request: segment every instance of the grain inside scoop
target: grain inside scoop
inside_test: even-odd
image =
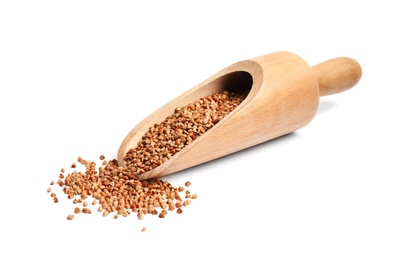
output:
[[[118,164],[126,167],[141,180],[167,175],[238,151],[289,133],[307,125],[315,117],[320,97],[345,91],[357,84],[361,77],[362,71],[358,62],[353,59],[345,57],[335,58],[311,67],[299,56],[290,52],[276,52],[232,64],[191,89],[172,100],[147,117],[132,129],[122,142],[118,152]]]

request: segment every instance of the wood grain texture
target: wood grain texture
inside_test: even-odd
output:
[[[191,103],[202,97],[225,90],[251,90],[245,100],[233,111],[207,132],[177,153],[168,161],[154,169],[138,176],[142,180],[167,175],[241,150],[258,144],[294,131],[308,124],[316,114],[320,96],[332,94],[344,91],[355,85],[360,79],[362,72],[360,66],[355,60],[344,57],[326,61],[311,68],[302,58],[292,52],[276,52],[238,62],[225,68],[201,83],[167,103],[135,126],[125,138],[118,151],[118,158],[120,165],[125,165],[123,158],[128,150],[135,147],[149,127],[164,120],[168,116],[173,114],[175,108]]]

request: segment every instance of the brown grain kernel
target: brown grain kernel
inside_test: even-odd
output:
[[[71,168],[76,168],[76,163],[72,163],[71,166]]]
[[[141,231],[144,232],[147,230],[145,226],[144,226]]]
[[[118,219],[118,215],[116,214],[114,214],[113,219]]]
[[[165,217],[164,214],[160,213],[159,216],[159,218],[164,218]]]
[[[64,177],[64,176],[61,172],[59,175],[60,180],[61,179],[65,178]]]
[[[81,209],[79,207],[75,207],[74,212],[74,213],[78,214],[81,213]]]
[[[85,207],[89,206],[88,205],[88,202],[86,201],[84,201],[82,205]]]
[[[186,187],[190,187],[191,186],[191,182],[189,181],[188,180],[185,184]]]
[[[184,191],[184,187],[182,186],[181,185],[178,189],[179,193],[180,192]]]
[[[183,213],[182,209],[180,208],[178,208],[176,212],[179,214]]]
[[[173,211],[175,208],[175,206],[173,205],[169,205],[168,209],[169,211]]]
[[[106,210],[105,210],[102,215],[103,217],[107,217],[109,214],[110,213]]]
[[[65,173],[65,169],[63,168],[62,167],[60,171],[63,173]]]
[[[50,185],[54,185],[56,183],[53,181],[51,181]]]
[[[106,159],[105,158],[105,156],[104,155],[100,155],[99,159],[102,160]]]
[[[74,215],[73,214],[69,214],[67,217],[67,220],[73,220],[74,219]]]
[[[51,193],[50,196],[52,197],[56,197],[56,194],[55,193]]]
[[[191,197],[192,199],[196,199],[198,197],[196,193],[193,193]]]
[[[65,186],[64,185],[64,182],[60,179],[58,179],[57,184],[61,187]]]
[[[181,208],[182,206],[182,202],[181,201],[177,201],[175,204],[176,209],[177,208]]]
[[[96,199],[95,201],[94,199],[92,202],[92,205],[96,205],[97,203]]]
[[[87,199],[87,195],[88,195],[86,190],[85,190],[81,192],[81,199],[83,200]]]
[[[85,207],[83,208],[82,209],[82,213],[90,214],[93,212],[91,210]]]
[[[47,192],[51,192],[53,190],[49,187],[47,190]]]
[[[58,203],[58,201],[59,201],[57,197],[54,197],[53,199],[54,203]]]

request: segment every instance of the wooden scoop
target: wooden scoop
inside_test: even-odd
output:
[[[169,160],[152,170],[137,176],[141,180],[167,175],[238,151],[286,134],[294,131],[308,124],[314,117],[318,107],[319,97],[344,91],[354,86],[360,80],[362,72],[360,65],[354,59],[343,57],[332,59],[319,64],[311,68],[301,57],[289,52],[276,52],[273,53],[238,62],[222,70],[205,81],[169,102],[146,118],[133,128],[123,141],[118,152],[118,161],[121,166],[125,165],[124,156],[129,150],[135,148],[142,137],[153,124],[162,122],[167,117],[174,113],[175,108],[189,104],[205,96],[220,92],[224,90],[233,91],[250,91],[245,100],[229,114],[209,130],[173,156]]]

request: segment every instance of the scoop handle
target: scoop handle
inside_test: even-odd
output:
[[[319,88],[320,96],[324,96],[339,93],[347,90],[351,88],[358,83],[362,75],[362,70],[360,64],[355,60],[351,58],[345,57],[338,57],[323,62],[316,65],[312,67],[313,72],[316,77],[318,84]]]

